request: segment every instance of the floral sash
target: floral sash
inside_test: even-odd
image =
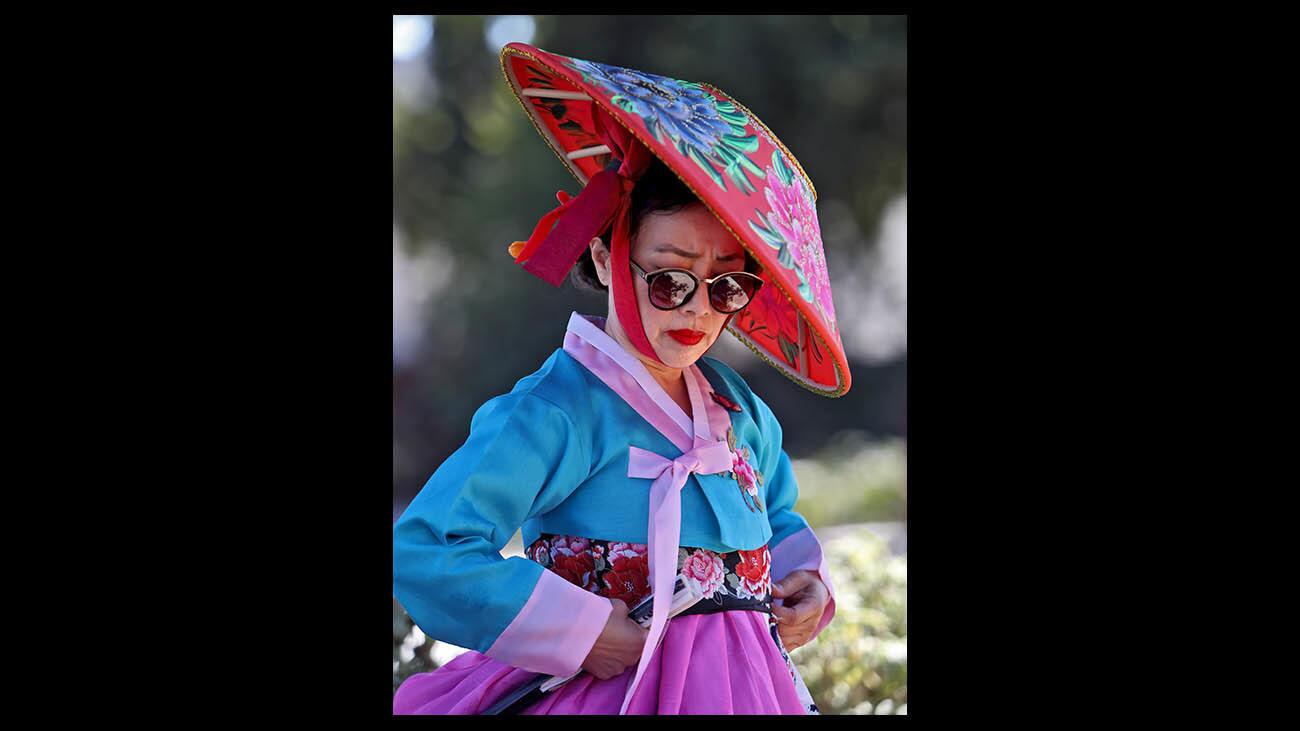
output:
[[[631,608],[651,594],[646,544],[544,534],[525,551],[527,556],[571,583],[604,597],[621,600]],[[701,548],[679,547],[677,571],[704,599],[681,614],[685,615],[734,610],[750,610],[771,613],[770,555],[766,545],[754,550],[720,553]]]

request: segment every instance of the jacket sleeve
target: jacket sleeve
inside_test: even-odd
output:
[[[789,457],[782,447],[782,428],[766,405],[755,396],[754,401],[758,407],[755,417],[764,436],[765,450],[762,465],[765,481],[768,516],[772,532],[770,547],[772,580],[779,581],[793,571],[803,569],[815,572],[828,590],[829,600],[814,633],[814,637],[826,627],[834,616],[836,604],[835,592],[821,545],[805,518],[793,509],[798,497],[798,488]]]
[[[502,558],[500,551],[524,521],[555,508],[588,477],[590,462],[588,441],[563,409],[531,391],[510,393],[487,402],[474,416],[468,439],[436,471],[394,525],[394,595],[416,623],[430,637],[475,650],[513,666],[539,673],[567,675],[577,671],[605,624],[612,607],[609,601],[574,585],[525,557]]]

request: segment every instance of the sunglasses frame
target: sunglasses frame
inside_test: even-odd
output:
[[[689,276],[694,282],[693,288],[682,300],[679,304],[673,307],[660,307],[650,298],[651,305],[662,311],[670,311],[681,308],[694,297],[701,283],[705,283],[708,294],[709,306],[721,314],[736,314],[752,303],[765,281],[756,275],[742,270],[723,273],[711,278],[702,279],[689,270],[675,267],[664,268],[648,272],[633,260],[628,260],[636,273],[651,287],[651,278],[661,274],[672,272],[681,272]],[[732,277],[738,275],[752,279],[756,284],[745,305],[731,312],[723,312],[714,307],[712,299],[712,286],[717,282],[727,277]]]

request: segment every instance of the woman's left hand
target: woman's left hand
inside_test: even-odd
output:
[[[795,570],[771,586],[773,598],[783,599],[784,607],[773,603],[773,612],[778,622],[778,633],[786,650],[791,651],[809,642],[812,638],[829,600],[828,590],[815,572],[807,570]]]

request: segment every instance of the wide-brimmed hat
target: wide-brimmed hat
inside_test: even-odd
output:
[[[561,206],[542,218],[529,241],[510,249],[525,269],[558,286],[592,237],[626,212],[626,194],[654,155],[671,169],[762,266],[765,283],[749,306],[732,318],[726,328],[765,361],[792,380],[821,395],[838,398],[850,389],[850,372],[838,328],[816,209],[816,190],[796,159],[772,132],[744,106],[712,86],[550,53],[526,44],[512,42],[503,48],[500,61],[504,76],[540,134],[585,188],[576,198],[560,194]],[[643,332],[629,333],[640,349],[647,353]],[[614,251],[614,263],[627,269],[625,251]]]

